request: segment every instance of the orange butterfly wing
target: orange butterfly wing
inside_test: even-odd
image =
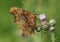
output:
[[[15,7],[14,7],[10,9],[10,14],[11,12],[14,16],[14,21],[17,25],[18,23],[19,28],[23,31],[22,35],[31,36],[33,36],[35,33],[34,28],[35,30],[36,22],[36,18],[35,14],[32,13],[22,9]]]

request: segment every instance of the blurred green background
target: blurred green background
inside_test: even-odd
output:
[[[44,33],[40,34],[41,33],[36,32],[35,36],[32,38],[27,38],[29,39],[25,38],[20,38],[22,37],[18,36],[17,31],[18,31],[18,27],[13,21],[13,17],[10,13],[9,15],[9,10],[10,8],[15,6],[18,7],[22,8],[31,12],[35,12],[38,16],[40,13],[45,13],[47,17],[48,21],[52,18],[56,19],[56,23],[57,21],[55,28],[56,26],[56,29],[54,33],[55,34],[56,42],[60,42],[60,0],[0,0],[0,42],[51,42],[50,37],[48,33]]]

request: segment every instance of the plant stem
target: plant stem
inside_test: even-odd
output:
[[[55,34],[52,32],[50,33],[51,37],[51,41],[54,42],[55,42],[56,38],[55,40]]]

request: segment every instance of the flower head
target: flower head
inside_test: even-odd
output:
[[[45,14],[40,14],[39,17],[41,21],[45,20],[46,18]]]

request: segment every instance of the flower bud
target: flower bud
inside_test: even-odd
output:
[[[39,17],[41,21],[46,20],[46,18],[45,14],[40,14]]]
[[[49,23],[46,21],[42,21],[41,24],[42,28],[46,30],[50,29],[49,28]]]
[[[43,29],[39,26],[37,26],[36,29],[37,32],[39,32]]]
[[[55,29],[55,27],[50,27],[49,31],[54,31]]]
[[[53,26],[57,23],[56,22],[55,19],[51,19],[49,22],[50,25]]]

